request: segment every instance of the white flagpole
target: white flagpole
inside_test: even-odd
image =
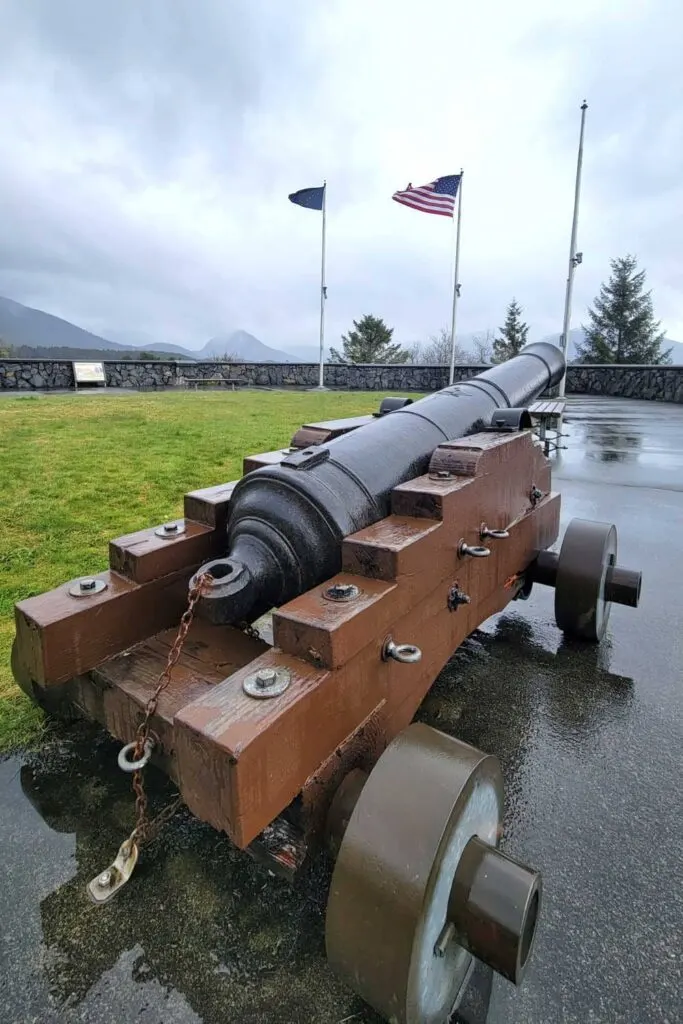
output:
[[[318,387],[322,389],[324,386],[324,326],[326,294],[325,268],[326,246],[326,180],[323,187],[322,224],[321,278],[320,305],[320,343],[319,362],[319,383]]]
[[[581,261],[581,255],[576,253],[578,219],[581,179],[585,120],[587,104],[584,99],[581,109],[581,122],[575,186],[574,206],[570,245],[568,279],[567,277],[562,334],[560,340],[560,346],[566,360],[568,345],[571,315],[571,307],[574,272],[576,267]],[[561,398],[565,395],[565,389],[566,371],[559,385],[558,393]]]
[[[455,260],[453,294],[451,328],[451,354],[449,378],[449,385],[453,385],[454,377],[455,356],[456,346],[456,328],[457,304],[460,292],[459,273],[461,222],[462,192],[463,170],[461,169],[458,187],[458,206],[455,251]]]

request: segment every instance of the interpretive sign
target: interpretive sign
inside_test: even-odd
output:
[[[104,365],[102,362],[89,362],[73,361],[73,367],[75,387],[77,388],[79,384],[97,384],[106,385],[106,381]]]

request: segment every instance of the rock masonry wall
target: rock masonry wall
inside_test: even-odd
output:
[[[107,385],[116,388],[153,389],[190,386],[192,379],[236,379],[256,387],[315,387],[318,382],[318,365],[312,364],[212,363],[138,362],[104,362]],[[568,368],[566,393],[593,394],[683,403],[683,366],[589,365],[572,365]],[[325,364],[325,386],[349,390],[430,392],[446,386],[448,382],[448,368],[443,366],[396,365],[359,365]],[[66,361],[0,359],[0,390],[47,391],[74,388],[73,363]],[[457,366],[456,379],[465,380],[482,371],[485,366]]]

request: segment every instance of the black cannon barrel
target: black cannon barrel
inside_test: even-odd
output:
[[[228,528],[228,555],[203,566],[215,579],[202,603],[203,611],[213,622],[249,621],[333,576],[340,569],[342,539],[388,515],[392,488],[425,472],[434,449],[441,443],[475,432],[488,424],[495,409],[523,407],[561,379],[566,366],[560,349],[546,342],[529,345],[510,360],[395,411],[330,442],[290,454],[282,463],[253,471],[240,480],[233,491]]]

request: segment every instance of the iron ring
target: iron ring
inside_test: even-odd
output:
[[[141,757],[135,761],[129,761],[128,756],[136,748],[136,740],[122,747],[118,755],[118,765],[121,770],[132,773],[145,767],[150,760],[154,745],[152,740],[148,738],[144,743],[144,751]]]
[[[384,643],[382,651],[382,660],[385,661],[391,659],[404,664],[413,664],[419,662],[422,657],[422,651],[415,645],[402,643],[396,644],[390,636]]]

